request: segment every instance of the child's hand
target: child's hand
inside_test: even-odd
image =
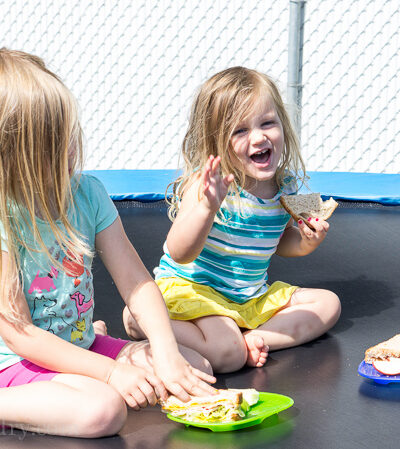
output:
[[[107,383],[116,389],[121,395],[129,406],[136,410],[144,408],[148,405],[154,406],[157,402],[158,397],[165,399],[169,396],[161,380],[156,376],[139,367],[131,365],[116,362],[113,366],[112,370],[108,378]]]
[[[305,224],[303,220],[299,220],[298,225],[302,239],[302,245],[306,246],[307,248],[314,249],[320,245],[325,238],[327,233],[329,229],[329,223],[321,219],[315,218],[309,218],[308,220],[309,224],[315,229],[312,229]]]
[[[221,176],[219,168],[220,162],[220,156],[215,157],[211,155],[207,161],[202,174],[203,194],[201,199],[209,210],[215,213],[217,212],[228,191],[229,185],[234,181],[234,176],[230,174],[224,177]]]
[[[153,354],[154,369],[156,373],[162,380],[167,390],[181,400],[186,401],[190,400],[190,395],[195,396],[201,396],[213,394],[217,391],[206,382],[212,383],[216,382],[216,378],[206,373],[191,366],[178,351],[172,357],[170,353],[164,357],[161,355]]]

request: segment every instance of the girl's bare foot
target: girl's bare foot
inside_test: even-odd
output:
[[[248,350],[247,365],[255,367],[262,367],[266,362],[268,355],[269,347],[264,344],[262,337],[249,332],[249,333],[244,334],[244,338]]]
[[[107,335],[107,327],[105,322],[101,320],[96,320],[98,321],[93,322],[93,326],[95,334],[100,335]]]

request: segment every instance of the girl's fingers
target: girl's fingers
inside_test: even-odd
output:
[[[166,400],[168,397],[168,392],[163,383],[159,378],[151,374],[148,374],[146,378],[147,381],[152,385],[156,392],[157,396],[163,400]]]
[[[145,408],[148,404],[147,400],[144,394],[137,388],[136,388],[134,392],[132,392],[126,400],[129,406],[137,410],[140,408]]]
[[[326,232],[327,232],[329,228],[329,224],[324,220],[317,218],[309,218],[307,221],[314,229],[317,233]]]
[[[213,168],[214,156],[210,155],[205,165],[205,170],[208,170],[206,171],[211,172]]]
[[[182,401],[185,402],[190,401],[191,397],[187,391],[180,385],[176,383],[174,383],[168,386],[168,390],[175,396]]]
[[[144,396],[145,396],[146,401],[147,402],[143,404],[145,408],[147,404],[153,406],[157,403],[157,397],[155,392],[152,386],[147,382],[144,383],[140,385],[140,389]]]
[[[301,233],[303,235],[310,239],[313,235],[313,232],[305,223],[302,219],[298,221],[298,226]]]
[[[190,387],[190,393],[195,396],[199,396],[210,395],[216,394],[216,389],[204,382],[200,382]]]
[[[210,383],[214,383],[216,382],[216,378],[215,377],[200,370],[196,368],[192,367],[191,366],[192,373],[197,377],[200,379]],[[209,388],[213,389],[212,387]]]
[[[135,399],[130,395],[129,397],[125,398],[125,400],[128,406],[133,409],[137,411],[141,410]]]
[[[205,167],[201,176],[201,182],[203,186],[203,189],[204,191],[208,189],[210,184],[210,168],[206,166]]]
[[[228,174],[230,175],[225,176],[223,180],[224,183],[226,187],[230,187],[229,186],[234,180],[234,175],[232,174]]]
[[[186,391],[192,395],[196,396],[200,396],[205,394],[208,395],[215,393],[215,389],[200,379],[196,375],[191,374],[186,376],[186,377],[182,379],[181,384]]]
[[[212,170],[213,174],[215,174],[217,170],[220,163],[221,158],[219,157],[221,156],[216,156],[218,157],[213,158],[212,163]]]

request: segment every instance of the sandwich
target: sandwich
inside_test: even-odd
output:
[[[329,200],[323,201],[319,193],[311,193],[309,194],[285,195],[281,195],[280,202],[284,208],[294,219],[297,223],[301,218],[310,227],[312,227],[307,220],[310,218],[318,218],[326,221],[332,214],[338,205],[338,203],[331,197]]]
[[[398,334],[393,337],[376,345],[369,348],[365,351],[365,363],[373,365],[378,372],[387,375],[393,375],[400,374],[400,334]]]
[[[240,390],[236,389],[229,390],[219,389],[215,395],[204,396],[200,397],[193,397],[189,402],[182,402],[174,396],[169,396],[167,400],[160,402],[162,411],[170,414],[175,417],[178,417],[187,421],[207,423],[226,423],[240,420],[246,416],[246,412],[259,400],[259,393],[253,389]]]

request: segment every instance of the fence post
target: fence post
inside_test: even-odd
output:
[[[303,53],[304,12],[306,0],[290,0],[289,42],[288,49],[288,70],[287,93],[287,100],[291,119],[299,138],[301,137],[301,114],[302,92],[302,75]]]

